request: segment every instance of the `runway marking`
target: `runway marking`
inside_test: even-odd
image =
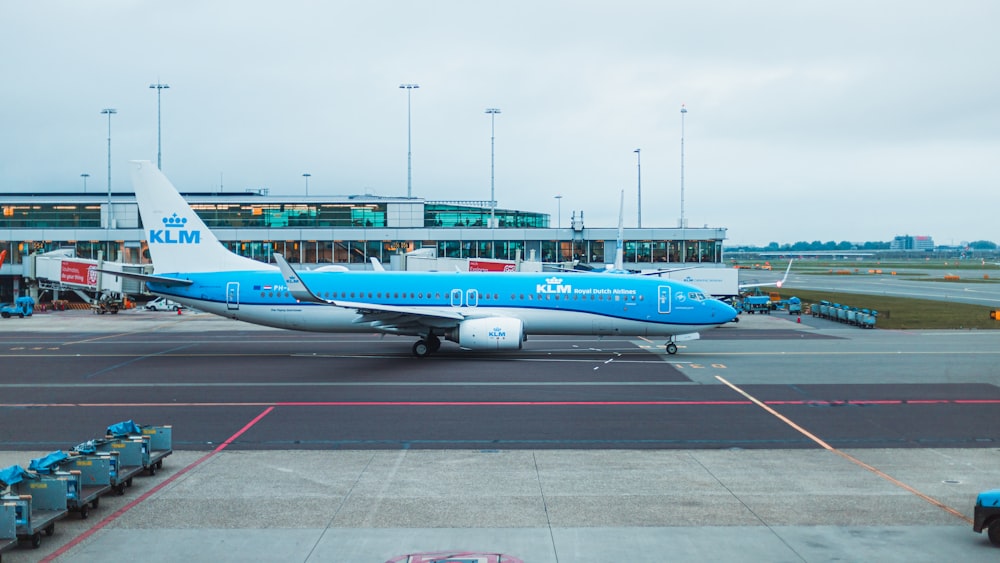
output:
[[[770,411],[770,406],[862,406],[874,405],[887,406],[932,405],[952,404],[957,405],[1000,405],[1000,399],[954,399],[910,400],[906,399],[873,401],[863,400],[847,401],[791,400],[760,401],[744,394],[749,400],[699,400],[591,401],[261,401],[239,402],[171,402],[167,403],[151,402],[107,403],[0,403],[0,408],[91,408],[208,407],[240,407],[259,406],[290,407],[294,406],[367,407],[417,407],[422,406],[441,407],[532,406],[581,406],[585,407],[622,406],[744,406],[758,405]],[[823,446],[820,439],[810,435],[797,426],[792,426]],[[735,390],[735,386],[725,382],[719,375],[715,377]],[[781,419],[788,421],[776,412],[771,412]]]
[[[54,561],[85,540],[123,515],[128,511],[147,499],[180,477],[214,456],[226,448],[272,411],[275,407],[268,407],[238,431],[213,450],[159,483],[135,499],[108,516],[40,561],[47,563]]]
[[[925,494],[870,465],[832,446],[786,417],[782,415],[769,406],[717,374],[716,379],[791,427],[825,449],[862,468],[867,470],[890,483],[961,519],[971,525],[973,521],[959,511]]]

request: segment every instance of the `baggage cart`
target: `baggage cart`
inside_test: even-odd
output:
[[[143,465],[145,440],[128,440],[116,438],[108,439],[94,439],[77,446],[73,449],[80,454],[110,454],[110,482],[111,488],[119,495],[123,495],[126,487],[131,487],[133,477],[145,469]]]
[[[29,541],[34,548],[40,547],[42,533],[50,537],[55,531],[55,522],[63,518],[68,514],[67,503],[67,491],[72,487],[67,476],[46,476],[28,472],[16,465],[0,471],[0,479],[9,485],[12,495],[3,497],[0,501],[14,503],[16,518],[16,537],[22,541]]]
[[[142,464],[150,475],[154,475],[156,470],[162,468],[163,459],[172,453],[172,426],[164,426],[148,425],[140,426],[130,420],[108,426],[106,434],[110,437],[125,439],[145,439],[147,444],[143,454]]]
[[[16,523],[16,506],[14,502],[10,501],[2,501],[0,504],[0,554],[17,546]],[[6,488],[6,484],[0,483],[0,489]]]
[[[102,453],[98,454],[77,454],[69,456],[60,466],[64,470],[79,472],[80,492],[78,498],[71,500],[68,504],[68,508],[79,513],[82,519],[86,519],[89,515],[89,510],[98,508],[101,496],[112,490],[112,473],[116,465],[115,456],[110,453]]]
[[[82,519],[88,518],[90,507],[96,508],[99,503],[100,496],[110,490],[110,462],[106,459],[93,459],[83,460],[78,456],[72,456],[62,451],[55,451],[42,457],[31,460],[28,469],[42,475],[63,475],[68,476],[66,504],[67,509],[79,513]]]

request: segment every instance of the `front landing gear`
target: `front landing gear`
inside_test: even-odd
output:
[[[413,346],[412,351],[414,355],[419,358],[426,357],[440,349],[441,343],[440,339],[435,334],[430,334],[425,338],[417,341]]]

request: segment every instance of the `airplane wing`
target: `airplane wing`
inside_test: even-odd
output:
[[[418,326],[451,327],[468,317],[452,308],[420,307],[411,307],[321,299],[306,286],[281,254],[272,252],[291,295],[302,302],[320,303],[343,308],[354,309],[363,317],[356,322],[363,323],[373,323],[373,327],[386,332],[396,332],[407,327]]]
[[[790,259],[789,263],[782,279],[775,282],[756,283],[750,284],[739,284],[739,288],[741,291],[747,288],[760,287],[775,286],[780,289],[786,280],[789,273],[794,259]]]

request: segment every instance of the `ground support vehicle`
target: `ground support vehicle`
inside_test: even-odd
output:
[[[148,302],[145,306],[146,310],[157,311],[177,311],[185,308],[183,304],[161,297]]]
[[[0,501],[0,554],[16,547],[18,542],[16,532],[16,504],[11,501]],[[6,488],[1,482],[0,488]]]
[[[792,297],[787,300],[787,308],[789,315],[802,314],[802,309],[801,300],[797,297]]]
[[[117,314],[122,307],[122,303],[120,300],[109,298],[102,298],[91,303],[91,309],[94,314],[107,314],[105,313]]]
[[[978,494],[974,510],[974,517],[973,530],[977,533],[987,530],[989,540],[994,545],[1000,547],[1000,489],[995,489],[982,492]]]
[[[771,301],[769,296],[763,295],[750,295],[743,298],[741,305],[741,311],[753,314],[757,313],[764,314],[770,314],[771,308]]]
[[[33,315],[34,301],[30,296],[16,298],[13,304],[0,307],[0,317],[5,318],[9,318],[15,316],[22,318]]]
[[[137,440],[145,440],[145,447],[142,453],[142,466],[148,471],[150,475],[154,475],[156,470],[162,468],[163,459],[172,453],[172,426],[162,426],[148,425],[142,426],[135,424],[131,419],[108,427],[107,432],[108,436],[124,439]]]
[[[8,484],[11,491],[11,495],[0,498],[2,502],[11,502],[15,503],[16,519],[16,535],[19,540],[31,542],[32,547],[40,547],[42,533],[50,537],[55,531],[55,522],[65,517],[69,513],[66,505],[67,491],[71,487],[68,476],[46,476],[26,471],[16,464],[0,471],[0,480]]]

